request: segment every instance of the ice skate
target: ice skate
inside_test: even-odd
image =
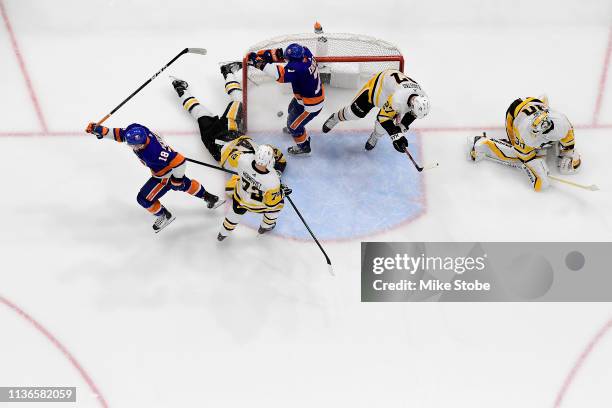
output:
[[[224,204],[226,200],[224,199],[220,201],[218,196],[212,194],[207,191],[205,191],[203,196],[202,199],[206,202],[209,209],[213,209],[217,208],[223,204]]]
[[[289,147],[287,150],[288,153],[294,156],[310,156],[311,154],[310,142],[306,142],[304,143]]]
[[[372,132],[370,136],[366,142],[365,147],[366,150],[369,151],[375,148],[376,145],[378,141],[379,137],[377,137],[375,132]]]
[[[217,237],[217,240],[221,242],[222,241],[228,237],[224,235],[223,236],[220,232]]]
[[[270,228],[264,228],[261,226],[259,226],[258,230],[258,234],[264,234],[271,231],[275,228],[274,226]]]
[[[163,208],[163,211],[161,215],[157,216],[157,217],[152,227],[155,233],[157,233],[170,224],[175,218],[167,209]]]
[[[326,120],[322,127],[322,129],[323,133],[327,133],[333,129],[339,122],[339,121],[338,117],[336,113],[334,113]]]
[[[227,79],[227,75],[230,73],[235,73],[239,70],[242,69],[242,62],[238,61],[234,61],[230,62],[224,63],[220,66],[220,71],[224,78],[225,79]]]
[[[182,97],[185,91],[188,87],[188,83],[185,81],[174,77],[170,77],[173,79],[172,84],[179,97]]]

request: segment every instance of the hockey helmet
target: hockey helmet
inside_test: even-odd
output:
[[[150,133],[149,129],[137,123],[133,123],[126,128],[125,135],[125,140],[128,145],[138,145],[146,143],[148,136]]]
[[[266,144],[257,147],[255,154],[255,163],[260,166],[269,167],[273,163],[274,159],[274,153],[272,147]]]
[[[427,96],[416,95],[409,99],[409,104],[413,113],[416,117],[416,118],[420,119],[428,115],[430,108],[430,102]]]
[[[531,130],[534,135],[539,135],[544,134],[551,130],[554,126],[551,116],[550,118],[548,110],[544,110],[538,112],[534,117],[531,124]]]
[[[304,47],[299,44],[296,43],[292,43],[287,46],[284,53],[284,56],[290,60],[300,60],[304,57],[305,53]]]

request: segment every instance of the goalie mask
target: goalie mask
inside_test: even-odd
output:
[[[546,134],[548,132],[555,126],[552,120],[549,116],[549,114],[547,110],[541,111],[536,114],[531,124],[531,129],[533,134],[537,136],[538,135]]]

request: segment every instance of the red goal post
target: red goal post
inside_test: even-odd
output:
[[[404,72],[404,57],[396,46],[382,40],[367,36],[341,33],[297,34],[278,37],[259,43],[248,49],[243,61],[242,79],[243,95],[243,122],[244,130],[248,130],[249,83],[259,84],[273,79],[253,67],[248,67],[247,60],[248,53],[262,49],[285,48],[288,44],[295,42],[307,46],[313,53],[322,72],[340,64],[353,64],[357,74],[367,78],[375,73],[387,69],[397,69]],[[334,85],[326,84],[327,88]]]

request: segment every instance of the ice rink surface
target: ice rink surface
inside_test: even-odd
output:
[[[360,303],[360,241],[610,241],[612,237],[612,180],[609,176],[609,153],[612,149],[612,89],[610,68],[612,3],[604,1],[395,1],[379,6],[366,1],[289,3],[228,1],[222,3],[141,1],[0,0],[0,145],[5,186],[0,208],[3,218],[0,239],[0,385],[78,386],[78,407],[611,407],[612,309],[609,304],[517,303],[508,304]],[[184,47],[206,47],[208,56],[185,55],[109,120],[111,127],[140,122],[162,133],[173,147],[191,157],[212,162],[199,141],[196,124],[182,109],[166,74],[185,78],[201,102],[220,114],[227,103],[217,62],[239,58],[250,45],[276,35],[309,31],[317,19],[328,32],[351,32],[379,37],[398,45],[406,59],[406,72],[423,86],[433,102],[430,116],[413,124],[410,143],[420,161],[441,163],[439,168],[419,174],[383,139],[371,157],[361,150],[373,121],[369,118],[324,137],[318,130],[329,114],[348,102],[353,92],[329,90],[325,109],[311,125],[315,155],[305,160],[290,159],[288,174],[304,214],[323,239],[337,276],[327,275],[324,259],[287,208],[275,234],[259,238],[247,219],[223,245],[214,240],[225,210],[206,211],[195,198],[171,192],[162,199],[178,219],[159,235],[150,232],[151,217],[134,200],[148,173],[126,147],[82,133],[88,121],[99,119]],[[601,186],[596,194],[556,184],[546,193],[533,194],[523,174],[491,163],[470,164],[465,159],[465,139],[482,131],[501,136],[505,110],[514,98],[544,93],[573,122],[584,168],[573,180]],[[249,117],[254,136],[288,146],[277,111],[285,109],[289,97],[271,86],[252,92]],[[190,166],[187,173],[221,193],[226,176],[202,167]]]

